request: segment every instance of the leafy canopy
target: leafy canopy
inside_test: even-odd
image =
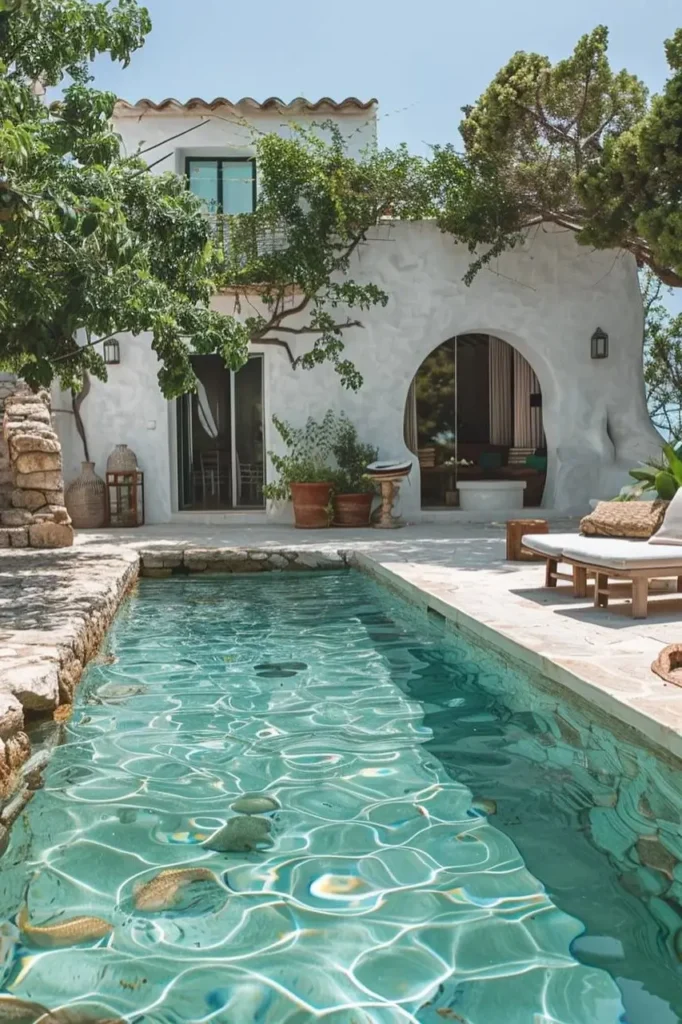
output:
[[[317,127],[327,129],[327,141],[314,131],[296,128],[291,139],[265,134],[256,143],[259,187],[255,213],[225,218],[222,225],[227,259],[220,283],[235,292],[238,304],[255,290],[261,306],[240,325],[235,320],[235,330],[246,330],[252,342],[279,344],[290,349],[292,361],[307,369],[329,359],[346,387],[357,388],[362,380],[352,363],[344,357],[343,332],[350,327],[361,327],[363,323],[349,313],[388,303],[388,295],[373,283],[359,283],[348,275],[352,254],[367,241],[371,230],[383,216],[419,220],[433,211],[428,163],[421,158],[410,155],[404,145],[395,150],[369,149],[359,161],[349,155],[346,142],[336,124],[327,122]],[[308,342],[304,352],[291,352],[301,340]]]
[[[645,311],[644,376],[649,409],[653,423],[662,434],[677,444],[682,440],[682,314],[672,315],[665,306],[661,282],[650,273],[644,276],[643,291]]]
[[[191,353],[217,353],[235,370],[244,362],[251,342],[283,344],[307,334],[312,344],[297,360],[306,368],[331,358],[346,385],[357,387],[361,378],[343,354],[342,331],[359,323],[345,312],[388,301],[379,288],[348,279],[349,260],[379,217],[389,209],[402,216],[420,215],[424,208],[423,166],[402,150],[392,153],[373,152],[359,162],[350,158],[337,132],[328,145],[304,133],[288,141],[266,136],[258,141],[260,195],[255,213],[219,222],[217,233],[181,177],[148,173],[145,149],[128,158],[110,124],[116,97],[91,87],[90,64],[102,52],[126,65],[151,28],[148,13],[133,0],[91,3],[86,0],[0,0],[0,365],[21,374],[32,386],[47,385],[57,375],[65,387],[79,387],[85,371],[107,378],[98,343],[113,334],[149,332],[160,364],[159,381],[165,396],[172,397],[195,387]],[[209,308],[216,285],[233,289],[239,309],[247,302],[247,317],[225,315]],[[43,89],[58,85],[70,79],[60,99],[48,107],[41,99]],[[87,345],[77,343],[78,332],[86,332]]]
[[[670,286],[682,286],[682,28],[665,45],[671,75],[662,94],[649,101],[645,87],[633,73],[612,70],[607,58],[608,31],[602,25],[580,39],[572,56],[553,65],[547,57],[532,53],[516,53],[473,106],[467,108],[460,128],[466,151],[460,156],[452,146],[435,148],[433,174],[442,205],[441,227],[472,246],[485,247],[470,270],[470,277],[496,255],[513,245],[527,227],[547,221],[574,232],[579,242],[596,248],[625,248]]]
[[[148,13],[132,0],[120,0],[116,6],[84,0],[1,0],[0,13],[0,359],[34,386],[47,385],[58,374],[64,386],[79,386],[84,370],[105,378],[103,359],[94,345],[78,346],[75,333],[82,328],[91,339],[123,331],[150,331],[161,368],[158,379],[168,396],[186,389],[192,378],[187,346],[206,352],[220,352],[229,364],[240,365],[247,343],[238,349],[221,316],[207,308],[218,260],[198,204],[175,175],[152,176],[140,157],[125,158],[110,123],[116,96],[89,87],[89,64],[96,54],[106,52],[126,65],[150,28]],[[67,74],[73,81],[49,108],[41,101],[42,87],[57,86]]]

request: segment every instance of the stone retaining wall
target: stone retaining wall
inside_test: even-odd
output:
[[[65,507],[61,447],[58,437],[52,425],[48,392],[33,393],[19,382],[3,400],[3,438],[0,447],[0,547],[58,548],[72,546],[74,536],[70,518]]]
[[[11,508],[11,498],[13,478],[10,463],[8,446],[0,429],[0,510]],[[4,413],[5,401],[14,394],[16,387],[16,379],[14,375],[6,373],[0,373],[0,423],[4,419]]]
[[[93,658],[122,601],[138,577],[139,557],[134,552],[92,553],[72,549],[67,552],[9,551],[0,555],[0,852],[7,830],[41,782],[41,772],[54,746],[61,742],[61,724],[69,718],[71,701],[86,664]],[[26,725],[31,719],[48,723],[53,716],[54,728],[40,728],[40,743],[32,751]]]
[[[167,577],[175,574],[208,572],[253,573],[269,571],[296,571],[325,570],[348,567],[349,561],[345,552],[323,552],[277,548],[246,549],[242,548],[214,548],[206,549],[190,547],[183,548],[153,549],[140,552],[140,575],[151,577]]]

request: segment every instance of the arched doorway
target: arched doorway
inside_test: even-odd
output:
[[[465,334],[446,340],[429,354],[418,369],[408,392],[404,423],[405,443],[420,459],[422,508],[454,507],[458,504],[457,481],[491,478],[508,479],[520,478],[526,481],[524,505],[541,506],[546,477],[547,453],[542,414],[542,396],[539,382],[531,366],[521,353],[502,339],[487,334]]]

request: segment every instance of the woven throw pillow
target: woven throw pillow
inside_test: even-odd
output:
[[[644,539],[650,538],[659,528],[663,521],[668,503],[660,500],[655,501],[599,502],[593,512],[583,518],[580,525],[581,533],[590,536],[601,536]]]

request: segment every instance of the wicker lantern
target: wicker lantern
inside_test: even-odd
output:
[[[139,469],[122,471],[106,471],[106,484],[108,520],[110,526],[126,528],[144,525],[144,475]]]

